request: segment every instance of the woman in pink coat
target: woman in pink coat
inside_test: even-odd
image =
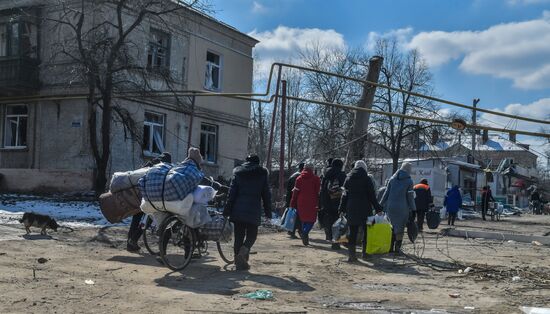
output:
[[[318,197],[320,189],[320,178],[313,173],[313,164],[307,163],[304,167],[304,169],[296,180],[290,207],[297,208],[299,218],[302,223],[302,231],[301,235],[303,244],[307,246],[309,243],[309,234],[317,218],[318,204]]]

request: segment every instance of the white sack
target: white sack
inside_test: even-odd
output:
[[[198,204],[203,204],[205,205],[212,200],[213,200],[216,195],[217,191],[213,188],[209,186],[204,186],[200,185],[193,191],[194,202]]]

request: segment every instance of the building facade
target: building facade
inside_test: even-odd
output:
[[[65,34],[50,22],[60,14],[61,8],[43,0],[0,1],[0,169],[2,189],[12,191],[52,192],[63,191],[71,192],[92,190],[95,164],[92,154],[88,126],[88,108],[86,100],[78,97],[63,99],[48,100],[47,95],[75,95],[86,91],[85,86],[71,75],[71,63],[53,59],[57,45]],[[121,122],[114,118],[111,135],[111,156],[108,168],[109,173],[136,169],[146,161],[164,151],[171,152],[174,161],[184,160],[189,145],[200,148],[205,160],[204,169],[207,175],[229,177],[235,164],[246,156],[250,107],[250,101],[221,97],[193,97],[188,95],[179,97],[133,97],[117,98],[114,103],[120,111],[130,115],[140,136],[138,141]],[[253,62],[252,51],[257,41],[231,27],[195,10],[184,9],[166,19],[170,27],[153,19],[145,19],[132,34],[133,55],[148,73],[149,84],[159,90],[166,90],[235,93],[249,93],[252,89]],[[44,100],[23,102],[6,101],[9,97],[38,95]],[[154,77],[159,72],[168,73],[169,81]],[[129,81],[133,73],[128,73]]]

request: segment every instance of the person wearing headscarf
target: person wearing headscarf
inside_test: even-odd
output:
[[[233,172],[233,177],[230,184],[228,199],[224,210],[223,215],[230,218],[230,221],[234,223],[234,241],[235,263],[237,270],[248,270],[250,267],[248,262],[250,250],[256,241],[258,232],[258,228],[261,223],[262,207],[263,201],[263,211],[268,219],[272,218],[271,207],[271,194],[268,182],[268,171],[260,165],[260,158],[256,155],[249,155],[241,166],[236,167]]]
[[[293,174],[292,174],[287,183],[286,192],[286,199],[285,206],[286,208],[290,207],[290,204],[296,180],[303,170],[304,168],[304,163],[300,162],[298,166],[298,171]],[[299,229],[301,233],[301,224],[299,219],[297,218],[295,223],[294,228],[292,231],[288,231],[289,236],[293,239],[297,239],[296,233]]]
[[[309,244],[309,233],[317,219],[318,203],[318,198],[320,190],[320,178],[316,175],[314,173],[313,165],[310,163],[306,163],[302,172],[296,181],[291,202],[291,207],[296,208],[298,213],[298,217],[302,224],[302,230],[301,234],[303,245],[308,246]]]
[[[391,178],[382,197],[381,203],[393,227],[393,232],[391,248],[391,252],[401,253],[401,249],[405,226],[416,210],[416,207],[414,199],[413,182],[410,175],[413,166],[410,163],[404,162],[401,167]]]
[[[454,226],[455,221],[459,210],[462,204],[462,199],[460,191],[458,185],[455,185],[448,191],[445,197],[444,201],[444,205],[448,214],[448,225]]]
[[[343,190],[342,190],[346,175],[342,170],[343,166],[343,161],[339,159],[333,159],[331,166],[325,174],[322,180],[321,187],[322,209],[323,213],[321,222],[325,230],[326,240],[332,240],[332,226],[338,218],[338,209]],[[333,245],[333,249],[338,249],[338,244]]]
[[[378,213],[382,211],[382,207],[378,202],[376,196],[373,182],[367,171],[367,167],[364,161],[360,160],[355,162],[354,167],[348,174],[343,185],[344,191],[341,201],[339,211],[345,213],[350,231],[348,242],[349,262],[357,262],[356,251],[357,236],[359,232],[359,228],[365,228],[368,217],[374,215],[373,209]],[[367,257],[365,250],[366,246],[366,242],[362,241],[362,257],[365,258]]]

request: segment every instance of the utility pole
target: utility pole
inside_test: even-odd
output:
[[[479,104],[480,99],[478,98],[474,99],[473,100],[473,106],[474,108],[472,110],[472,124],[475,128],[477,121],[477,112],[476,110],[478,102]],[[476,136],[478,133],[477,129],[474,129],[472,136],[472,142],[471,153],[472,157],[476,156],[474,155],[476,147]]]
[[[471,151],[472,161],[475,165],[475,163],[476,137],[478,132],[477,129],[474,129],[472,135],[472,144]],[[477,113],[476,109],[478,104],[480,100],[479,98],[474,98],[476,99],[473,99],[472,119],[472,123],[475,128],[477,121]],[[477,178],[478,176],[476,172],[474,183],[474,187],[473,191],[472,196],[474,203],[474,211],[476,210],[477,192],[477,188],[478,182]],[[484,173],[485,177],[485,178],[487,182],[487,175],[488,174]]]
[[[274,135],[276,119],[277,107],[279,95],[279,91],[281,79],[282,66],[280,64],[279,67],[278,76],[277,78],[275,94],[274,105],[272,115],[271,129],[270,134],[269,143],[266,161],[266,168],[267,168],[269,172],[271,172],[272,160],[271,162],[272,152],[272,148],[274,139]]]
[[[282,201],[283,196],[284,186],[285,162],[284,158],[285,154],[285,147],[286,125],[286,116],[287,94],[287,81],[283,79],[282,84],[282,89],[281,112],[281,134],[280,145],[279,168],[279,183],[278,196]]]
[[[350,140],[354,140],[362,137],[362,138],[353,142],[348,150],[346,164],[355,160],[363,159],[366,143],[366,138],[370,116],[370,112],[356,111],[355,114],[354,124]],[[369,59],[369,69],[367,75],[366,80],[371,82],[378,83],[379,77],[383,62],[383,57],[379,56],[374,56]],[[362,95],[357,107],[371,109],[373,104],[376,90],[376,86],[364,83]]]

